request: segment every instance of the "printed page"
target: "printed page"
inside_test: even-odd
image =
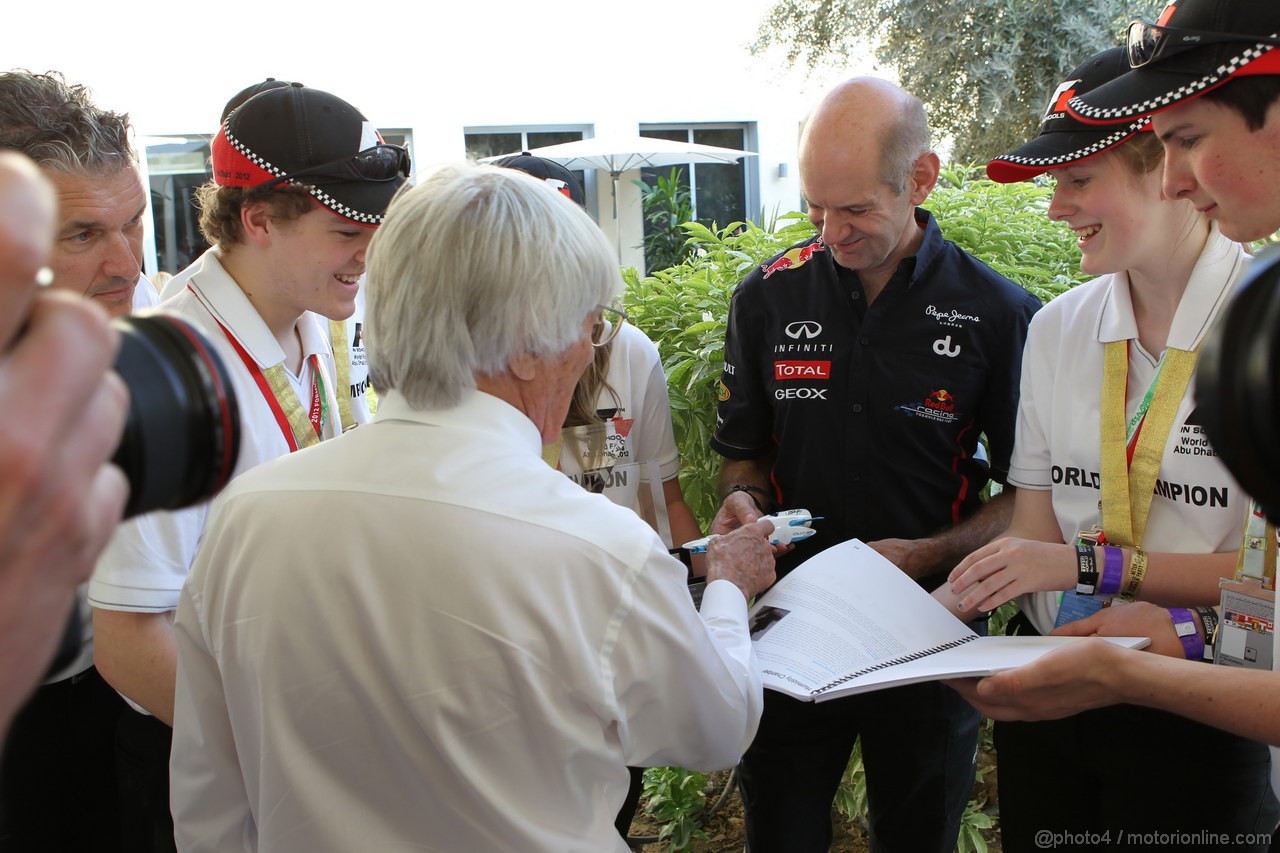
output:
[[[822,551],[800,565],[757,601],[750,613],[750,626],[765,686],[802,698],[813,698],[814,691],[851,673],[882,663],[950,644],[965,642],[978,636],[889,561],[858,540],[850,540]]]
[[[817,702],[894,686],[943,679],[989,675],[1029,663],[1047,652],[1089,638],[1077,637],[1021,637],[994,636],[978,638],[955,648],[868,673],[814,698]],[[1109,641],[1128,648],[1142,648],[1149,644],[1148,638],[1121,638],[1107,637]]]

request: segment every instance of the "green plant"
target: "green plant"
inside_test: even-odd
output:
[[[980,176],[982,167],[971,165],[944,169],[939,185],[925,204],[934,214],[945,237],[1047,302],[1086,279],[1079,267],[1080,255],[1074,234],[1062,224],[1050,220],[1046,214],[1053,192],[1049,178],[1003,185]]]
[[[683,172],[679,167],[673,167],[668,176],[658,176],[652,184],[637,179],[634,183],[641,189],[641,201],[645,224],[643,246],[646,267],[651,270],[672,267],[682,262],[686,256],[685,239],[681,226],[694,219],[693,199],[687,184],[682,180]]]
[[[688,850],[694,840],[705,840],[708,836],[701,827],[699,819],[706,807],[707,775],[672,767],[649,768],[645,771],[642,796],[646,813],[662,823],[658,838],[658,842],[666,842],[670,851]]]
[[[866,776],[861,753],[861,741],[857,740],[834,798],[834,806],[839,813],[851,821],[856,822],[865,827],[867,822],[868,804]]]
[[[988,844],[981,831],[993,829],[994,824],[992,818],[983,810],[985,806],[985,801],[974,799],[968,804],[962,817],[961,824],[956,846],[958,853],[988,853]]]
[[[681,482],[687,502],[705,528],[719,504],[715,486],[721,458],[708,446],[714,419],[717,389],[723,366],[724,329],[732,290],[749,271],[793,243],[813,235],[813,228],[801,213],[788,214],[767,230],[751,223],[734,222],[716,231],[691,221],[683,226],[690,255],[680,264],[642,278],[633,268],[623,272],[628,285],[624,303],[630,319],[658,345],[667,375],[674,427],[682,463]]]

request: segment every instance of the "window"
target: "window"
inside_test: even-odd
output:
[[[151,202],[156,248],[156,269],[177,274],[209,248],[198,227],[199,212],[195,202],[195,190],[211,178],[211,135],[194,134],[181,137],[150,137],[146,149],[146,162],[150,185]],[[383,139],[388,143],[408,146],[412,152],[411,131],[401,129],[382,131]]]
[[[589,125],[549,126],[527,127],[473,127],[464,129],[466,155],[471,159],[478,161],[484,158],[528,151],[537,148],[582,140],[591,129]],[[573,172],[582,185],[588,202],[588,210],[595,211],[595,177],[594,170]]]
[[[758,206],[758,180],[753,158],[744,157],[735,164],[691,164],[681,168],[681,183],[691,191],[695,218],[708,226],[714,223],[722,226],[734,221],[748,219]],[[642,125],[640,132],[642,136],[749,151],[754,150],[754,124],[736,124],[660,125]],[[644,168],[641,176],[647,184],[653,184],[659,176],[666,177],[671,173],[669,168]]]
[[[758,174],[755,166],[747,167],[755,158],[743,157],[735,164],[689,164],[678,167],[677,184],[690,194],[694,219],[708,226],[724,226],[732,222],[747,220],[749,211],[758,210]],[[700,124],[696,125],[642,125],[640,135],[648,137],[748,151],[754,150],[754,124]],[[683,233],[670,237],[658,233],[658,226],[646,217],[644,224],[646,267],[652,269],[665,267],[677,262],[682,253]],[[672,167],[642,169],[642,181],[653,187],[658,179],[671,177]]]

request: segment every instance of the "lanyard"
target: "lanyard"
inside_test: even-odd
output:
[[[1130,340],[1106,343],[1101,415],[1102,519],[1108,543],[1124,546],[1140,545],[1154,495],[1155,484],[1174,419],[1195,368],[1197,352],[1167,348],[1157,372],[1133,420],[1126,425],[1125,418]]]
[[[255,381],[274,415],[291,452],[317,444],[322,436],[324,423],[328,418],[326,396],[324,392],[321,364],[317,355],[312,354],[313,379],[310,412],[304,412],[302,402],[294,391],[283,364],[277,364],[263,371],[229,331],[219,321],[219,326]]]
[[[1251,501],[1251,509],[1246,519],[1242,544],[1238,557],[1235,575],[1235,580],[1239,581],[1248,578],[1260,580],[1265,589],[1274,589],[1277,554],[1277,533],[1274,525],[1266,521],[1265,516],[1259,504],[1255,501]]]
[[[345,433],[356,425],[352,411],[351,400],[350,361],[349,346],[346,337],[346,326],[344,321],[329,320],[330,334],[335,366],[337,387],[336,392],[341,427]]]

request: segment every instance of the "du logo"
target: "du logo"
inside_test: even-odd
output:
[[[957,357],[961,351],[961,347],[958,345],[952,346],[951,336],[947,335],[946,337],[933,341],[933,350],[936,354],[952,358]]]

